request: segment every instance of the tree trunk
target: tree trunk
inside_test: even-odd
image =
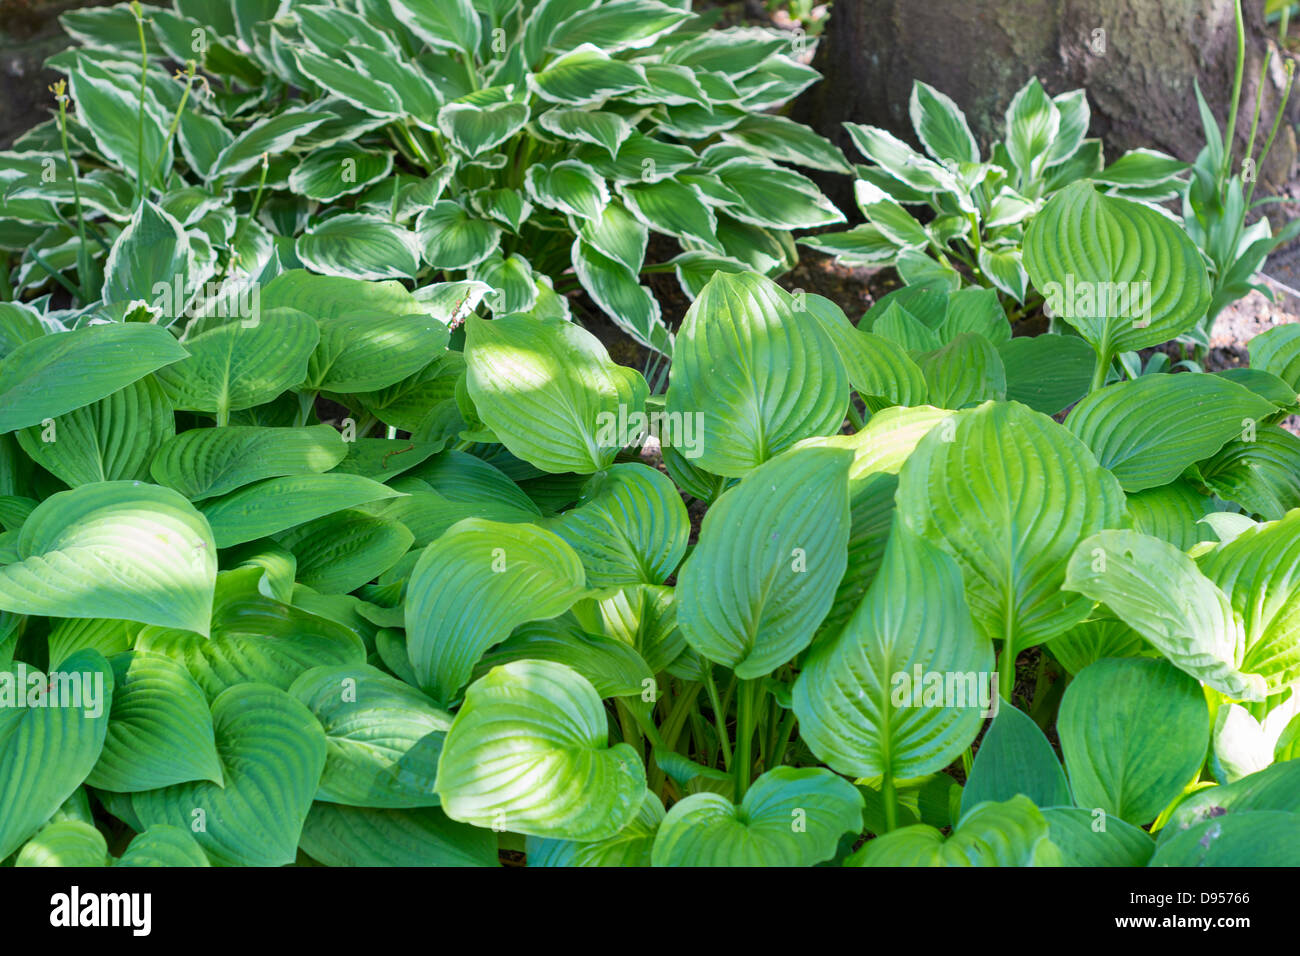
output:
[[[1052,94],[1085,87],[1092,112],[1090,135],[1104,138],[1108,160],[1138,145],[1156,148],[1191,162],[1205,143],[1192,84],[1196,77],[1221,125],[1226,122],[1231,97],[1236,45],[1232,2],[1224,0],[836,0],[814,64],[826,77],[796,104],[795,115],[852,152],[841,125],[845,120],[881,126],[916,144],[907,112],[913,78],[922,80],[951,96],[967,113],[971,128],[984,147],[1003,136],[1003,114],[1015,91],[1035,74]],[[1243,155],[1264,52],[1275,41],[1262,21],[1262,0],[1246,0],[1247,52],[1236,156]],[[1288,180],[1297,155],[1293,121],[1300,115],[1300,98],[1296,96],[1261,176],[1262,186],[1276,188]],[[1277,48],[1264,84],[1264,111],[1256,151],[1266,134],[1285,79]]]

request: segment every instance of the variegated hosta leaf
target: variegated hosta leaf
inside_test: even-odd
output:
[[[1140,827],[1151,822],[1197,775],[1209,743],[1209,714],[1203,692],[1196,682],[1164,661],[1139,658],[1099,660],[1079,673],[1068,687],[1062,700],[1057,727],[1076,805],[1085,808],[1096,808]]]
[[[212,719],[204,693],[182,664],[164,656],[127,651],[110,659],[114,674],[112,710],[102,752],[86,783],[95,788],[119,792],[137,792],[195,780],[223,781],[214,739]]]
[[[438,127],[451,144],[466,156],[472,158],[508,139],[521,129],[529,119],[529,108],[525,103],[503,102],[480,106],[471,103],[455,102],[442,107],[438,115]]]
[[[370,185],[387,177],[392,168],[393,156],[392,151],[373,151],[364,149],[351,142],[343,142],[308,154],[289,175],[288,184],[292,191],[313,200],[324,202],[334,201],[343,196],[358,192]]]
[[[981,804],[963,817],[948,838],[933,827],[922,824],[898,829],[869,841],[847,861],[845,865],[866,867],[889,866],[965,867],[1042,866],[1060,865],[1060,853],[1050,841],[1048,821],[1027,797],[1016,796],[1006,802]]]
[[[552,60],[543,70],[528,77],[528,85],[539,97],[550,102],[576,106],[597,102],[608,97],[634,90],[645,84],[645,74],[641,67],[622,60],[612,59],[598,47],[588,43],[583,44]]]
[[[1160,344],[1188,330],[1204,317],[1210,298],[1210,282],[1197,247],[1174,221],[1142,203],[1101,194],[1087,180],[1062,188],[1030,222],[1024,240],[1024,264],[1036,289],[1046,297],[1051,312],[1079,330],[1103,362],[1116,354]]]
[[[100,755],[111,714],[113,671],[100,653],[86,649],[71,656],[48,675],[51,685],[40,672],[21,663],[0,669],[0,738],[0,857],[8,857],[54,814],[89,774]],[[39,698],[33,697],[32,685],[47,689]],[[57,693],[59,706],[50,706],[52,693]]]
[[[437,788],[445,813],[455,820],[539,837],[589,842],[609,839],[633,821],[641,810],[646,792],[645,766],[629,744],[608,745],[608,724],[599,696],[587,681],[570,668],[550,662],[525,660],[502,665],[472,684],[445,740],[437,774]]]
[[[1050,419],[1017,403],[989,403],[956,416],[924,437],[901,471],[897,505],[902,524],[951,553],[961,568],[971,612],[985,637],[1006,642],[1011,655],[1049,639],[1086,617],[1092,601],[1061,591],[1068,563],[1078,541],[1092,533],[1120,524],[1124,516],[1124,495],[1113,475],[1101,468],[1085,446]]]
[[[611,361],[603,345],[592,334],[565,320],[509,317],[486,321],[471,316],[466,323],[467,390],[479,415],[511,453],[544,471],[592,473],[610,465],[618,451],[638,438],[631,415],[642,416],[648,388],[640,374]]]
[[[719,793],[695,793],[676,803],[661,822],[653,844],[652,861],[654,866],[810,866],[833,857],[841,835],[861,832],[863,797],[852,784],[822,768],[796,768],[781,766],[764,773],[750,786],[738,807]]]
[[[130,805],[143,825],[170,824],[191,832],[207,856],[219,866],[284,866],[294,861],[301,831],[326,761],[326,739],[318,722],[308,709],[284,691],[258,682],[229,687],[211,703],[216,742],[223,770],[224,786],[209,782],[189,783],[133,794]]]
[[[992,702],[992,650],[988,637],[976,630],[963,592],[961,574],[954,562],[939,549],[896,525],[890,535],[884,560],[864,600],[842,630],[815,645],[793,688],[793,704],[802,736],[814,754],[838,772],[869,777],[891,774],[895,779],[918,777],[945,767],[974,739]]]
[[[216,542],[206,520],[174,490],[136,482],[100,482],[50,496],[23,523],[17,542],[18,561],[0,568],[0,608],[20,613],[73,618],[117,618],[208,633],[217,565]]]
[[[424,551],[410,574],[405,607],[409,656],[421,685],[437,702],[453,702],[470,677],[476,661],[486,649],[506,638],[513,629],[526,621],[548,619],[564,612],[584,593],[584,570],[577,554],[560,537],[529,524],[508,524],[470,518],[457,523]],[[465,594],[477,594],[476,600],[467,604]]]
[[[1065,426],[1091,448],[1099,463],[1114,473],[1127,493],[1169,484],[1190,465],[1213,455],[1228,441],[1279,409],[1241,385],[1217,376],[1152,374],[1097,390],[1078,403],[1066,419]]]
[[[1177,668],[1235,700],[1262,700],[1267,692],[1264,676],[1243,670],[1247,640],[1226,594],[1199,570],[1193,560],[1171,544],[1133,530],[1104,531],[1081,541],[1071,561],[1062,587],[1101,602],[1166,656]]]
[[[836,433],[842,425],[848,402],[848,377],[834,342],[817,324],[805,321],[795,312],[792,298],[770,280],[754,274],[737,275],[718,272],[688,310],[675,346],[667,403],[668,414],[695,415],[703,428],[697,464],[711,473],[738,478],[803,438]]]
[[[628,825],[609,838],[593,842],[581,842],[530,837],[526,840],[528,867],[646,867],[652,864],[651,853],[657,831],[665,816],[663,804],[657,795],[647,790],[640,812]]]
[[[829,609],[846,566],[850,525],[848,483],[849,452],[840,449],[809,447],[792,450],[756,468],[736,487],[724,493],[706,513],[698,545],[680,572],[678,588],[678,623],[688,643],[705,658],[732,668],[741,680],[765,676],[806,648]]]
[[[343,214],[328,219],[308,228],[297,240],[295,251],[305,265],[317,272],[329,275],[360,279],[414,278],[420,265],[420,247],[415,234],[385,218],[361,214]]]
[[[155,482],[175,489],[193,501],[214,497],[263,479],[296,474],[327,472],[340,464],[352,446],[345,443],[335,429],[325,424],[301,428],[279,428],[252,426],[232,426],[212,429],[196,428],[169,439],[154,454],[150,469]]]
[[[38,425],[104,398],[159,369],[187,358],[187,352],[164,328],[146,323],[112,323],[88,326],[68,332],[44,335],[19,345],[0,360],[0,434]]]
[[[601,588],[643,584],[660,585],[675,571],[686,549],[690,530],[688,513],[674,485],[663,473],[636,463],[616,464],[590,478],[576,506],[545,525],[573,547],[584,563],[588,587]]]
[[[410,808],[437,805],[438,798],[434,791],[437,763],[451,718],[416,689],[368,665],[315,668],[302,674],[288,691],[316,715],[326,733],[327,757],[316,800],[375,808]]]
[[[139,632],[135,645],[136,652],[165,655],[184,665],[210,701],[232,686],[251,681],[287,689],[302,672],[316,666],[362,663],[366,647],[353,629],[265,596],[258,588],[264,570],[256,566],[223,572],[218,583],[209,639],[191,631],[148,627]]]

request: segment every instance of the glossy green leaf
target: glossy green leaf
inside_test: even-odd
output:
[[[304,825],[300,847],[312,858],[328,866],[399,866],[480,867],[497,865],[497,834],[488,829],[482,829],[451,820],[437,807],[403,810],[367,809],[320,802],[314,804]]]
[[[398,522],[376,517],[357,510],[348,510],[317,518],[279,535],[279,542],[297,557],[297,581],[325,594],[346,594],[375,579],[396,564],[414,542],[413,533]]]
[[[1043,814],[1023,795],[1001,803],[983,803],[969,812],[947,838],[934,827],[922,824],[898,829],[868,842],[845,863],[849,866],[875,867],[879,866],[984,867],[1058,865],[1061,856],[1050,840],[1049,825]]]
[[[1038,807],[1068,806],[1073,803],[1064,772],[1046,737],[1030,717],[1015,707],[1008,705],[1001,707],[981,741],[962,795],[962,808],[972,808],[984,802],[1001,802],[1023,793]]]
[[[221,497],[207,499],[199,505],[210,526],[218,547],[224,548],[277,533],[326,515],[362,504],[398,496],[398,492],[370,479],[357,475],[329,473],[325,474],[304,474],[272,478],[245,486]]]
[[[338,432],[330,426],[319,425],[303,428],[275,428],[248,426],[232,426],[214,429],[193,429],[166,441],[153,458],[150,469],[155,482],[175,489],[193,501],[214,497],[266,478],[329,471],[341,462],[351,446],[343,442]]]
[[[415,234],[386,218],[361,214],[344,214],[333,217],[307,229],[297,240],[295,250],[304,265],[322,274],[359,279],[415,278],[420,263],[420,247]]]

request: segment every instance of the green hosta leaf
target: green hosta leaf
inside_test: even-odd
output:
[[[56,666],[77,651],[87,648],[93,648],[108,658],[131,649],[136,635],[143,625],[133,622],[109,619],[87,618],[81,619],[69,618],[51,622],[48,644],[50,664]]]
[[[911,149],[907,144],[883,129],[852,123],[845,123],[845,127],[858,150],[867,158],[881,167],[885,172],[921,193],[940,192],[959,192],[955,178],[946,168]]]
[[[996,288],[1023,305],[1028,290],[1029,278],[1023,263],[1023,255],[1020,249],[999,249],[988,246],[981,246],[977,256],[979,269]]]
[[[438,128],[457,150],[472,158],[502,143],[517,133],[529,119],[528,104],[508,101],[481,106],[464,102],[448,103],[438,113]]]
[[[365,665],[314,668],[297,679],[289,691],[317,717],[326,733],[327,757],[316,800],[375,808],[408,808],[437,805],[438,797],[434,792],[437,763],[451,718],[414,688],[374,668]]]
[[[389,151],[372,151],[364,149],[351,142],[343,142],[309,154],[289,173],[288,184],[292,192],[320,202],[329,202],[360,191],[366,187],[387,177],[392,168],[393,154]]]
[[[280,543],[293,552],[298,562],[297,581],[325,594],[346,594],[373,580],[395,565],[414,543],[414,534],[400,523],[353,510],[327,515],[306,523],[279,536]]]
[[[56,418],[48,425],[35,426],[17,433],[18,442],[31,459],[71,487],[102,481],[142,479],[147,476],[149,461],[158,446],[174,435],[174,413],[162,389],[153,378],[146,376],[105,398]]]
[[[188,302],[188,297],[197,291],[190,286],[196,277],[190,275],[193,256],[190,238],[176,219],[147,199],[136,210],[127,226],[114,242],[105,263],[102,296],[104,303],[129,302],[137,299],[155,303],[161,291],[166,303],[164,313],[170,319],[178,318]],[[171,292],[174,285],[183,285],[182,294],[187,301],[177,302]]]
[[[1205,821],[1175,834],[1173,838],[1160,844],[1148,865],[1155,867],[1300,867],[1300,814],[1275,811],[1256,811]]]
[[[208,704],[200,687],[181,664],[169,658],[151,654],[128,652],[110,658],[114,676],[112,708],[106,737],[98,762],[85,781],[92,787],[117,792],[138,792],[196,780],[223,781]]]
[[[415,226],[424,261],[434,269],[449,270],[466,268],[482,261],[492,254],[498,247],[502,230],[499,226],[485,220],[474,218],[459,204],[450,200],[444,200],[436,203],[421,214]]]
[[[204,638],[190,631],[146,628],[139,633],[135,647],[136,652],[165,655],[185,665],[210,701],[230,687],[251,681],[287,689],[302,672],[316,666],[362,663],[366,648],[353,629],[264,596],[257,587],[264,573],[260,567],[252,567],[222,573],[212,618],[212,638]]]
[[[915,79],[909,103],[910,119],[926,151],[936,160],[975,163],[979,161],[978,146],[963,113],[951,98],[925,83]]]
[[[662,179],[654,182],[630,184],[621,187],[620,194],[628,209],[642,222],[654,230],[685,241],[698,243],[718,254],[725,253],[716,236],[717,222],[714,210],[697,187],[674,179]]]
[[[641,584],[662,584],[675,571],[686,549],[690,528],[686,508],[671,480],[665,474],[637,463],[617,464],[591,478],[576,506],[545,525],[576,550],[585,567],[588,587],[601,588]]]
[[[1087,180],[1060,190],[1030,222],[1024,240],[1025,267],[1052,313],[1076,328],[1102,357],[1161,344],[1192,328],[1205,314],[1210,298],[1209,281],[1197,247],[1174,222],[1144,204],[1099,194]]]
[[[539,97],[550,102],[571,105],[585,105],[637,89],[645,85],[645,74],[639,66],[620,60],[612,59],[598,47],[588,43],[581,45],[550,62],[543,70],[528,77],[529,86]]]
[[[598,7],[576,13],[563,22],[556,30],[555,43],[561,50],[582,43],[591,43],[611,52],[627,49],[640,49],[651,45],[659,36],[672,30],[684,21],[692,19],[694,14],[658,0],[613,0]]]
[[[677,627],[677,609],[674,589],[666,586],[636,586],[618,591],[612,597],[579,601],[572,607],[572,612],[588,633],[606,635],[633,648],[654,673],[664,670],[687,649],[685,641]],[[570,664],[582,672],[581,668],[569,661],[560,661]],[[596,685],[596,677],[584,673]]]
[[[653,792],[647,791],[639,813],[634,819],[614,836],[595,842],[578,842],[571,840],[552,840],[529,837],[526,842],[528,867],[598,867],[602,866],[641,867],[651,866],[651,852],[657,831],[665,816],[662,802]]]
[[[597,693],[585,679],[566,666],[544,661],[518,661],[496,668],[471,686],[445,741],[438,769],[438,793],[447,816],[479,826],[510,830],[532,836],[588,842],[611,838],[637,817],[646,793],[645,769],[635,751],[626,742],[609,747],[606,716]]]
[[[1076,805],[1086,809],[1098,809],[1138,826],[1152,822],[1195,776],[1204,759],[1209,740],[1209,716],[1204,696],[1196,682],[1166,662],[1142,658],[1100,660],[1077,675],[1065,692],[1058,720],[1058,730]]]
[[[243,487],[222,497],[205,500],[200,506],[211,527],[218,547],[224,548],[277,533],[320,517],[370,502],[397,496],[401,493],[362,476],[338,473],[304,474],[272,478]]]
[[[157,824],[150,827],[143,833],[133,838],[115,865],[121,867],[207,867],[211,865],[199,844],[187,830],[163,824]]]
[[[850,173],[851,169],[839,149],[810,128],[782,116],[764,113],[754,113],[722,134],[722,141],[739,144],[770,159],[837,173]]]
[[[803,438],[834,433],[842,426],[848,399],[848,377],[833,340],[817,324],[799,321],[791,297],[767,278],[751,274],[729,274],[718,272],[688,310],[678,337],[667,396],[668,414],[702,416],[701,452],[696,463],[709,473],[738,478]]]
[[[89,774],[99,756],[110,717],[110,703],[113,690],[113,672],[102,655],[91,649],[70,656],[49,678],[58,678],[59,695],[80,692],[82,706],[25,706],[32,701],[30,687],[35,683],[45,686],[43,674],[20,663],[0,670],[0,693],[7,702],[0,709],[0,857],[8,857],[54,814]],[[62,700],[76,702],[73,696]],[[86,693],[98,698],[90,701]],[[24,706],[18,706],[19,695]]]
[[[304,265],[320,273],[357,279],[414,278],[420,264],[420,246],[414,233],[385,218],[359,214],[345,214],[333,217],[310,228],[297,239],[295,250]]]
[[[118,618],[163,626],[182,627],[207,635],[216,570],[216,545],[207,523],[188,501],[172,490],[136,482],[99,482],[52,495],[34,510],[23,525],[17,541],[18,561],[0,568],[0,608],[26,614],[78,618]]]
[[[274,114],[255,123],[224,147],[217,156],[206,178],[211,180],[219,176],[234,177],[246,172],[262,162],[263,155],[278,156],[287,151],[296,141],[332,118],[331,114],[302,109],[289,109]]]
[[[262,309],[286,308],[306,313],[316,318],[325,318],[358,311],[385,312],[395,315],[415,314],[425,311],[411,293],[397,281],[371,282],[346,277],[317,275],[302,269],[293,269],[278,275],[262,289]]]
[[[847,468],[852,456],[836,448],[803,448],[786,453],[755,470],[735,488],[723,493],[706,514],[697,547],[679,573],[679,626],[690,645],[705,658],[731,667],[742,680],[763,677],[804,649],[831,606],[837,585],[844,573],[850,524]]]
[[[1079,542],[1062,587],[1103,603],[1160,651],[1179,669],[1236,700],[1262,700],[1265,695],[1264,677],[1241,671],[1245,641],[1241,624],[1234,618],[1231,604],[1223,592],[1198,569],[1194,561],[1171,544],[1135,531],[1105,531]]]
[[[314,716],[302,704],[279,689],[254,682],[229,688],[211,703],[217,748],[224,772],[224,787],[210,782],[188,783],[132,795],[131,806],[144,826],[167,824],[190,830],[206,854],[216,865],[283,866],[294,861],[301,831],[326,760],[326,738]]]
[[[661,823],[653,845],[652,858],[654,866],[811,866],[834,855],[841,834],[861,832],[863,797],[851,784],[824,769],[779,767],[761,775],[749,788],[739,807],[717,793],[695,793],[676,803]]]
[[[472,55],[480,45],[482,27],[474,5],[470,0],[387,0],[394,17],[427,43],[439,49],[458,50]]]
[[[1122,621],[1109,617],[1100,616],[1074,626],[1047,643],[1048,648],[1069,673],[1076,674],[1091,663],[1109,657],[1155,656],[1155,649],[1145,642],[1139,633]]]
[[[327,472],[339,464],[350,450],[337,431],[327,424],[301,428],[274,428],[254,426],[234,426],[212,429],[193,429],[166,441],[154,456],[150,469],[155,482],[175,489],[193,501],[214,497],[263,479],[296,474]]]
[[[482,281],[492,289],[484,298],[492,310],[497,315],[529,312],[537,305],[539,288],[530,264],[522,257],[516,254],[504,259],[497,253],[473,267],[472,274],[475,280]]]
[[[942,347],[919,357],[918,364],[926,378],[928,395],[931,403],[942,408],[960,408],[989,400],[1004,400],[1006,390],[1005,371],[998,353],[989,339],[979,333],[961,333]]]
[[[1064,772],[1044,734],[1029,716],[1013,706],[1002,706],[981,742],[962,794],[963,808],[973,808],[981,803],[1008,800],[1019,794],[1026,796],[1038,807],[1070,806],[1073,802]]]
[[[418,372],[445,348],[448,338],[447,328],[434,318],[424,315],[395,316],[378,312],[356,312],[317,320],[321,338],[308,364],[305,387],[319,391],[342,393],[369,392],[390,386]]]
[[[1180,550],[1188,551],[1199,542],[1217,540],[1208,523],[1201,519],[1215,513],[1213,500],[1201,494],[1186,481],[1177,480],[1169,484],[1127,496],[1127,505],[1134,529],[1169,542]]]
[[[164,328],[144,323],[116,324],[91,325],[71,332],[46,335],[22,344],[0,360],[0,434],[36,425],[102,399],[153,372],[186,358],[186,351]]]
[[[609,201],[609,194],[604,180],[588,165],[576,160],[565,160],[548,166],[534,165],[529,167],[526,178],[526,188],[531,199],[541,206],[586,220],[597,220]]]
[[[581,224],[580,236],[584,244],[630,270],[632,281],[636,282],[636,275],[643,265],[648,241],[648,229],[619,202],[613,202],[605,207],[598,219]]]
[[[1063,806],[1044,808],[1042,814],[1049,824],[1051,841],[1061,851],[1062,865],[1088,867],[1137,867],[1146,866],[1155,849],[1154,841],[1146,832],[1118,818],[1099,816],[1094,809]]]
[[[437,807],[408,810],[365,809],[318,802],[313,805],[303,828],[300,846],[312,858],[328,866],[398,866],[481,867],[497,865],[497,833],[452,821]]]
[[[264,404],[304,380],[308,360],[319,339],[316,323],[303,313],[290,309],[263,310],[259,318],[249,321],[232,321],[200,333],[185,343],[191,355],[186,359],[158,372],[157,376],[176,409],[215,413],[220,420],[224,414]]]
[[[618,420],[643,408],[648,389],[638,373],[614,364],[595,336],[569,322],[556,319],[536,320],[523,317],[506,317],[488,322],[471,316],[466,323],[467,389],[480,416],[512,454],[545,471],[591,473],[607,467],[632,436],[618,434]]]
[[[1295,392],[1300,392],[1300,326],[1282,325],[1270,329],[1252,338],[1248,344],[1251,368],[1273,373],[1287,383]]]
[[[505,639],[519,624],[561,615],[584,591],[584,571],[579,557],[560,537],[529,524],[505,524],[470,517],[454,525],[421,555],[410,575],[405,612],[410,659],[422,687],[438,701],[452,702],[469,678],[477,660],[487,648]],[[481,595],[471,606],[464,603],[466,593]]]
[[[602,698],[640,696],[655,687],[653,672],[634,647],[635,642],[617,637],[586,633],[566,616],[546,621],[529,622],[517,628],[507,640],[484,654],[475,669],[475,677],[481,676],[496,666],[516,660],[544,660],[566,665],[586,678]]]
[[[1280,693],[1300,679],[1300,511],[1293,511],[1280,521],[1255,526],[1244,531],[1230,542],[1207,555],[1201,560],[1201,569],[1228,597],[1233,611],[1243,624],[1244,642],[1240,664],[1241,670],[1264,677],[1269,695]]]
[[[1179,476],[1187,466],[1215,454],[1226,442],[1278,410],[1275,406],[1242,386],[1217,376],[1189,374],[1172,375],[1154,374],[1110,386],[1087,395],[1066,418],[1065,426],[1091,448],[1100,463],[1114,473],[1126,491],[1133,492],[1167,484]]]
[[[793,709],[799,720],[801,735],[813,752],[836,771],[870,777],[890,773],[897,779],[919,777],[947,766],[974,739],[991,702],[991,643],[975,629],[963,592],[961,575],[955,563],[937,548],[896,526],[890,536],[884,560],[865,598],[841,632],[814,646],[793,689]]]
[[[898,829],[868,842],[845,863],[850,866],[876,867],[882,866],[970,867],[1058,865],[1059,853],[1051,843],[1048,821],[1027,797],[1017,796],[1006,802],[981,804],[966,815],[947,839],[937,828],[922,824]]]
[[[542,114],[537,120],[541,128],[565,139],[589,143],[604,148],[612,158],[617,156],[619,148],[632,132],[632,125],[619,113],[596,110],[574,109],[552,109]]]
[[[623,330],[642,344],[665,354],[672,354],[672,337],[663,322],[658,301],[647,288],[639,283],[637,272],[622,262],[608,257],[580,239],[575,239],[571,253],[574,270],[584,289],[604,312]]]
[[[103,835],[90,823],[72,820],[66,820],[52,823],[44,827],[28,842],[23,846],[14,863],[14,867],[103,867],[108,865],[107,843]]]
[[[903,525],[945,549],[961,566],[971,610],[986,638],[1011,641],[1013,654],[1049,639],[1085,617],[1092,602],[1061,590],[1070,557],[1079,538],[1123,521],[1125,497],[1117,481],[1097,464],[1089,449],[1053,421],[1016,403],[989,403],[953,417],[955,427],[935,429],[924,438],[901,471],[897,503]]]
[[[1034,410],[1050,416],[1055,415],[1087,394],[1092,376],[1095,358],[1087,343],[1082,338],[1066,335],[1037,335],[1012,338],[997,347],[1005,371],[1007,399],[1024,404]]]
[[[1290,510],[1300,506],[1300,438],[1275,425],[1260,426],[1252,441],[1234,440],[1225,445],[1218,454],[1197,466],[1206,484],[1216,495],[1239,504],[1248,512],[1262,516],[1265,520],[1279,520]]]

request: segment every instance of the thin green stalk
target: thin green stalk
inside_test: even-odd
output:
[[[710,667],[706,665],[704,669],[705,679],[705,686],[714,715],[715,725],[718,735],[725,769],[731,770],[732,758],[730,743],[726,723],[726,714],[719,697],[717,687]]]
[[[79,177],[76,165],[71,157],[67,134],[66,96],[66,81],[60,80],[49,89],[55,93],[58,106],[60,135],[65,158],[69,166],[72,181],[80,245],[78,252],[78,277],[82,290],[78,298],[79,303],[85,304],[90,301],[87,286],[89,279],[89,254],[86,242],[85,221],[79,188]]]
[[[865,426],[865,421],[853,402],[851,395],[848,407],[848,416],[856,431],[861,431]]]
[[[1295,60],[1287,59],[1285,66],[1287,82],[1272,125],[1261,152],[1257,165],[1257,170],[1262,169],[1281,124],[1293,85],[1295,66]],[[1246,208],[1250,208],[1256,186],[1259,178],[1258,173],[1251,184],[1247,193],[1245,204]]]
[[[33,249],[29,248],[27,252],[39,266],[67,291],[75,300],[80,301],[80,291],[73,286],[59,271],[55,269],[38,253]]]
[[[788,748],[796,718],[795,712],[791,709],[785,712],[779,724],[777,736],[777,744],[772,752],[770,765],[764,769],[771,769],[783,763],[785,753]]]
[[[234,262],[238,255],[237,248],[242,235],[245,223],[254,220],[259,209],[269,168],[269,154],[263,153],[261,159],[261,171],[258,185],[248,217],[240,222],[231,241],[232,256],[228,266]]]
[[[164,158],[169,152],[190,94],[196,78],[196,62],[190,59],[183,74],[186,79],[185,86],[177,109],[173,118],[163,147],[150,171],[147,188],[152,189],[155,183]]]
[[[1098,349],[1096,355],[1096,363],[1092,380],[1089,389],[1089,393],[1096,392],[1105,386],[1111,363],[1111,357],[1108,350]]]
[[[961,756],[964,776],[968,779],[970,775],[973,764],[973,754],[971,746],[968,746],[963,752]]]
[[[644,736],[655,748],[664,749],[664,740],[659,730],[653,722],[648,713],[643,712],[637,708],[625,703],[620,699],[617,704],[629,713]]]
[[[1267,76],[1269,64],[1271,60],[1272,52],[1271,47],[1266,52],[1257,87],[1256,96],[1245,156],[1247,160],[1253,156],[1255,142],[1259,120],[1262,111],[1264,82]]]
[[[143,13],[139,0],[131,0],[131,8],[136,20],[137,31],[141,50],[141,80],[138,113],[138,139],[137,143],[138,203],[143,203],[146,193],[144,171],[146,94],[148,69],[148,55],[143,23]]]
[[[1232,98],[1228,122],[1225,132],[1225,139],[1223,163],[1220,175],[1220,192],[1225,190],[1231,164],[1232,144],[1235,132],[1243,78],[1245,54],[1245,32],[1241,0],[1234,0],[1234,9],[1236,36],[1236,60]]]
[[[733,802],[740,803],[747,792],[752,772],[752,740],[754,733],[758,708],[764,691],[761,679],[741,680],[738,692],[737,736],[732,764],[732,770],[735,793]]]

